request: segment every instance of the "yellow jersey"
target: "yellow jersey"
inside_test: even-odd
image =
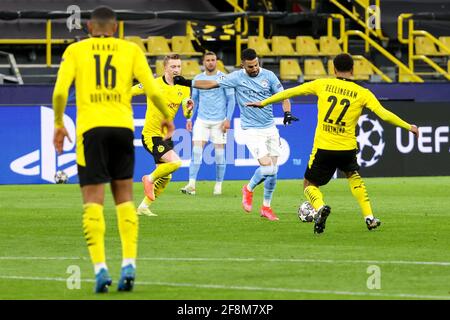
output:
[[[318,115],[314,141],[313,149],[338,150],[352,150],[357,148],[357,144],[355,130],[360,116],[364,107],[369,109],[382,119],[394,125],[410,130],[411,125],[407,123],[391,112],[385,109],[370,90],[362,87],[351,80],[343,78],[334,78],[332,79],[318,79],[278,93],[267,99],[261,102],[263,106],[299,95],[314,95],[318,96]]]
[[[67,100],[68,90],[75,79],[77,114],[76,127],[78,138],[85,132],[95,127],[122,127],[134,130],[133,117],[133,112],[131,104],[131,89],[134,77],[147,87],[146,94],[152,98],[160,109],[166,103],[164,97],[159,94],[155,87],[155,81],[145,56],[139,47],[133,43],[112,37],[93,37],[88,39],[69,45],[63,55],[53,94],[53,107],[55,111],[55,127],[63,127],[63,115]]]
[[[160,93],[165,97],[167,101],[164,109],[166,110],[169,120],[173,120],[181,104],[184,112],[183,113],[186,118],[190,118],[192,115],[192,111],[188,111],[185,103],[190,97],[190,89],[191,88],[179,85],[171,85],[166,82],[163,75],[155,79],[156,85]],[[147,105],[144,128],[143,127],[142,135],[146,137],[151,137],[155,136],[164,137],[166,133],[162,131],[160,123],[163,118],[163,115],[160,110],[156,108],[152,100],[147,99]],[[145,84],[140,83],[132,87],[132,96],[144,94]]]

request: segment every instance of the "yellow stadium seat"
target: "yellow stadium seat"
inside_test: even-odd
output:
[[[224,74],[228,74],[229,73],[228,71],[221,60],[217,60],[217,69],[224,73]]]
[[[335,76],[334,67],[333,59],[328,59],[327,65],[328,73],[329,76]]]
[[[296,51],[298,55],[303,56],[315,56],[319,55],[319,51],[318,50],[315,42],[313,38],[309,36],[297,36],[296,39]]]
[[[273,56],[273,54],[269,47],[266,39],[261,37],[255,36],[249,36],[248,39],[248,48],[252,48],[256,51],[258,56]]]
[[[285,36],[273,36],[272,39],[272,53],[278,56],[293,56],[297,55],[297,54],[294,49],[289,38]]]
[[[337,55],[343,52],[336,38],[332,36],[330,37],[326,36],[322,36],[319,41],[320,49],[320,53],[324,55],[333,56]]]
[[[156,60],[155,65],[156,72],[156,76],[158,76],[158,77],[163,75],[164,73],[164,61],[162,60]]]
[[[200,52],[197,52],[194,48],[192,44],[191,39],[187,36],[174,36],[171,38],[172,50],[173,52],[185,56],[200,56],[204,55]]]
[[[145,47],[143,40],[138,36],[126,36],[125,39],[126,40],[137,44],[146,55],[148,55],[148,53]]]
[[[151,36],[147,38],[147,46],[149,55],[154,56],[164,56],[170,54],[171,52],[168,42],[166,38],[162,36]]]
[[[281,80],[293,80],[297,81],[302,74],[302,72],[299,64],[297,60],[298,59],[281,59],[280,62],[280,76]]]
[[[371,75],[375,74],[374,73],[370,64],[367,60],[363,58],[364,59],[355,59],[354,62],[354,70],[353,74],[355,80],[369,80]]]
[[[450,73],[450,60],[448,60],[447,64],[447,68],[448,68],[447,72]]]
[[[182,69],[181,71],[183,76],[189,79],[191,79],[195,77],[197,75],[201,73],[201,69],[199,63],[196,61],[198,60],[182,60]]]
[[[439,53],[436,48],[436,47],[432,41],[432,40],[426,37],[416,37],[415,40],[415,50],[417,55],[438,55]]]
[[[304,79],[307,80],[311,80],[321,78],[325,78],[329,76],[326,72],[322,62],[320,59],[306,59],[304,62]]]
[[[438,38],[440,39],[439,40],[450,50],[450,36],[442,36]],[[447,55],[450,54],[446,52],[440,48],[438,49],[440,49],[440,53]]]

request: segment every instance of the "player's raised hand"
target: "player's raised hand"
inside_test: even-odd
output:
[[[287,111],[285,112],[284,113],[284,117],[283,122],[284,126],[290,125],[292,122],[293,121],[298,121],[299,119],[291,114],[291,112]]]
[[[58,154],[61,154],[63,150],[64,140],[65,136],[72,144],[72,141],[65,127],[61,127],[59,128],[55,128],[54,132],[53,143],[56,150]]]
[[[256,101],[258,102],[250,102],[245,104],[249,107],[262,108],[264,107],[264,105],[263,107],[260,101]]]
[[[172,137],[175,129],[175,126],[173,120],[163,120],[161,123],[161,128],[163,132],[166,131],[166,136],[165,134],[164,140],[166,140]]]
[[[410,132],[412,132],[415,136],[417,139],[419,135],[419,130],[417,126],[415,125],[411,125]]]

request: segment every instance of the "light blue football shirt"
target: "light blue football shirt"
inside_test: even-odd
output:
[[[238,70],[216,80],[222,88],[234,88],[237,101],[240,108],[241,126],[243,129],[256,128],[267,128],[273,126],[274,124],[272,105],[268,105],[263,108],[246,107],[246,103],[260,101],[272,96],[274,94],[284,90],[282,85],[279,80],[273,72],[264,68],[260,68],[259,74],[255,77],[250,77],[244,69]]]
[[[196,111],[198,110],[198,115],[196,116],[202,120],[211,121],[221,121],[225,119],[231,120],[236,103],[234,89],[230,88],[217,88],[205,90],[193,88],[191,97],[194,101],[194,106],[192,118],[194,117]],[[208,75],[204,72],[195,76],[194,80],[218,80],[226,75],[219,70],[215,75]]]

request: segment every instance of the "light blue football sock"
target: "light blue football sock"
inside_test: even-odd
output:
[[[197,179],[197,175],[201,164],[202,163],[203,147],[194,145],[193,148],[192,158],[189,169],[189,179],[194,181]]]
[[[224,148],[218,148],[216,149],[215,150],[216,172],[216,182],[222,182],[224,179],[225,172],[226,166],[225,156],[225,152]]]
[[[249,189],[251,189],[252,192],[256,186],[263,182],[266,178],[261,172],[261,167],[258,167],[255,171],[248,185]]]
[[[277,178],[277,174],[273,175],[266,176],[266,178],[264,182],[264,206],[270,207],[270,205],[274,191],[276,186]]]

